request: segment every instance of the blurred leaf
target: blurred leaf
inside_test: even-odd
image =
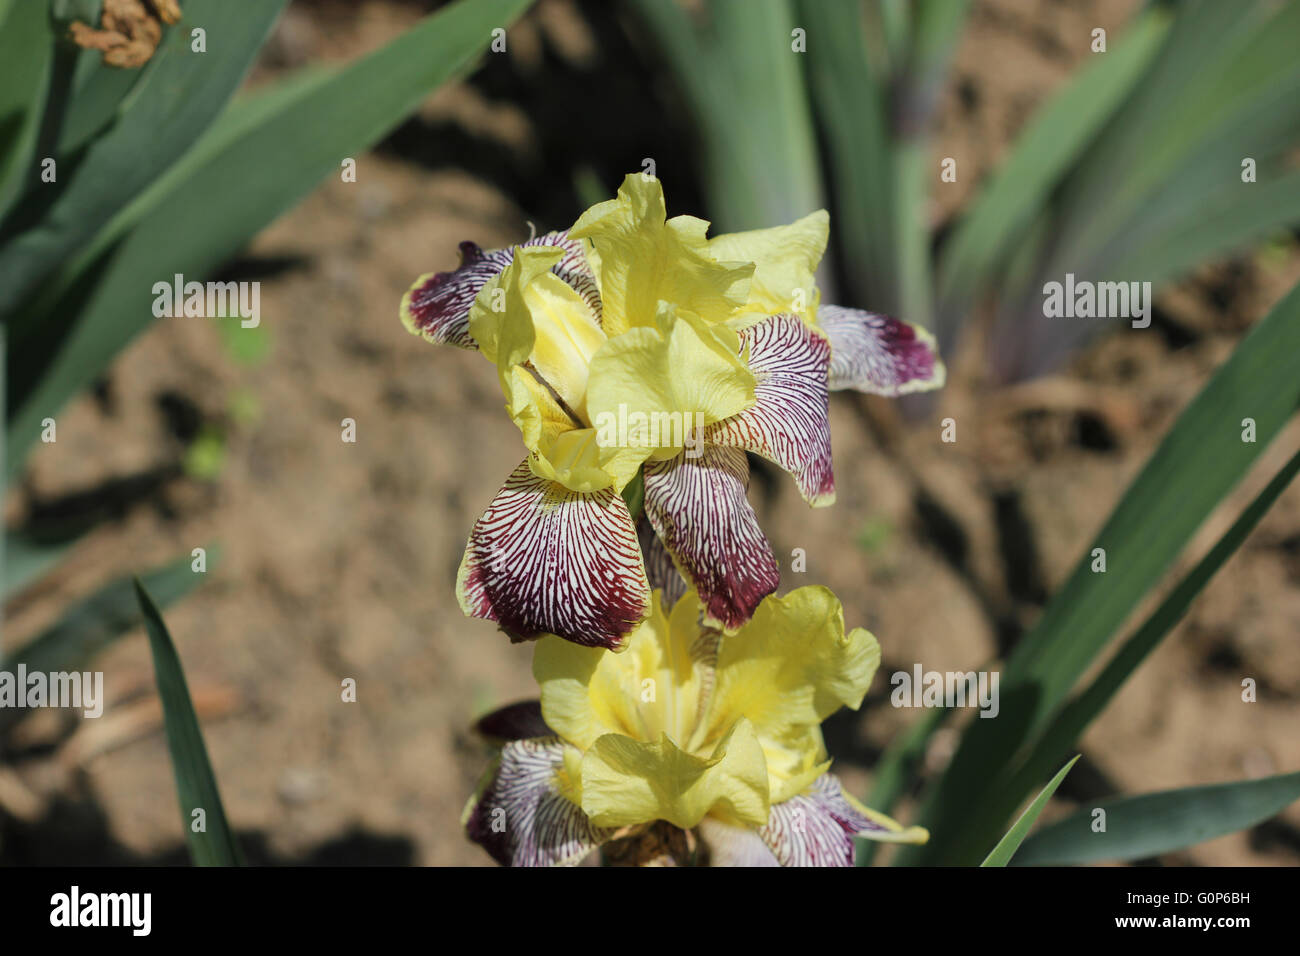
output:
[[[51,17],[62,26],[75,20],[93,26],[99,26],[103,0],[50,0],[49,12]]]
[[[186,450],[183,461],[184,470],[187,475],[200,481],[215,481],[219,476],[225,462],[226,452],[226,439],[224,433],[220,428],[206,424],[195,439]]]
[[[153,282],[178,272],[192,279],[209,274],[244,245],[250,237],[312,190],[322,178],[338,170],[341,158],[362,153],[411,113],[431,90],[466,68],[490,43],[492,29],[508,25],[529,0],[463,0],[430,17],[375,52],[338,71],[311,70],[233,105],[188,153],[110,223],[90,247],[51,282],[40,303],[41,329],[51,331],[36,343],[11,344],[15,371],[11,379],[7,470],[11,477],[21,465],[24,451],[39,433],[41,419],[53,413],[101,372],[115,354],[152,321]]]
[[[1043,283],[1062,280],[1067,272],[1087,281],[1150,281],[1155,289],[1211,256],[1223,255],[1300,219],[1295,191],[1294,154],[1300,143],[1300,112],[1292,107],[1300,93],[1300,58],[1295,57],[1294,38],[1300,31],[1300,4],[1277,4],[1262,0],[1225,4],[1192,0],[1177,5],[1174,23],[1153,62],[1127,100],[1088,147],[1058,189],[1050,244],[1040,249],[1041,261],[1018,288],[1005,284],[998,321],[988,347],[995,380],[1015,380],[1046,371],[1106,324],[1083,321],[1067,322],[1042,315]],[[1256,160],[1258,183],[1241,182],[1241,161],[1247,157]]]
[[[242,854],[226,819],[220,795],[177,653],[161,615],[140,581],[135,579],[134,588],[145,623],[154,662],[157,685],[163,708],[165,730],[176,783],[182,822],[194,866],[242,866]],[[202,811],[205,827],[200,833],[195,831],[194,811]]]
[[[1158,856],[1254,826],[1275,815],[1300,798],[1300,772],[1253,780],[1180,789],[1111,800],[1082,810],[1040,831],[1027,841],[1014,861],[1015,865],[1071,865],[1102,861],[1125,861]],[[1092,826],[1097,809],[1105,811],[1105,831],[1094,833]]]
[[[1069,771],[1080,757],[1075,755],[1055,776],[1043,789],[1034,801],[1022,814],[1011,828],[1001,839],[980,865],[983,867],[1005,867],[1018,850],[1041,813]]]
[[[19,533],[5,532],[3,540],[3,562],[0,566],[3,570],[3,587],[0,591],[0,601],[6,600],[39,577],[60,560],[77,540],[77,535],[68,539],[50,542],[39,542]]]
[[[904,731],[894,736],[873,770],[873,787],[866,802],[868,806],[888,814],[906,790],[922,763],[929,740],[954,711],[948,708],[929,708],[924,711],[922,716]],[[880,845],[877,840],[857,840],[856,853],[856,866],[870,866]]]
[[[857,535],[856,544],[862,550],[871,554],[877,553],[888,547],[895,534],[895,528],[888,517],[882,515],[868,518],[863,524]]]
[[[802,21],[807,24],[809,48],[816,52],[806,58],[809,87],[816,110],[835,189],[831,224],[848,279],[852,284],[849,298],[879,311],[901,313],[897,279],[899,247],[895,239],[894,145],[890,137],[887,94],[878,82],[863,27],[861,5],[854,3],[832,3],[804,0],[799,8]]]
[[[103,65],[100,51],[82,50],[77,59],[68,111],[61,128],[56,151],[63,155],[74,153],[107,128],[131,101],[127,99],[143,76],[147,75],[143,70],[115,68]]]
[[[41,3],[23,3],[15,5],[0,4],[0,222],[26,187],[41,121],[44,102],[48,93],[53,55],[53,36],[46,12]]]
[[[284,4],[282,0],[269,0],[253,5],[228,4],[217,0],[187,0],[181,22],[165,29],[162,41],[143,70],[128,107],[111,129],[90,144],[73,169],[62,169],[53,203],[41,207],[39,219],[0,249],[0,314],[7,322],[10,314],[50,271],[75,252],[194,143],[234,93]],[[200,22],[208,35],[209,52],[200,54],[190,51],[190,26]],[[61,167],[68,156],[55,156]]]
[[[787,0],[709,0],[696,12],[664,0],[634,0],[634,5],[657,38],[695,114],[697,132],[703,142],[706,192],[716,232],[770,227],[800,218],[823,205],[816,143],[802,72],[803,55],[792,50],[792,30],[803,27]],[[656,169],[661,178],[672,171]]]
[[[1203,521],[1243,475],[1300,404],[1300,377],[1295,375],[1294,357],[1300,353],[1300,289],[1298,285],[1249,333],[1178,419],[1030,633],[1017,645],[1002,673],[1001,714],[997,721],[973,721],[947,770],[928,792],[922,822],[932,834],[926,847],[904,850],[904,862],[970,863],[987,834],[969,824],[975,808],[969,796],[980,791],[983,782],[1003,773],[1021,744],[1037,735],[1134,607],[1157,583]],[[1106,549],[1107,573],[1091,572],[1093,548]],[[1242,421],[1250,417],[1256,424],[1256,442],[1242,442]]]
[[[1140,16],[1111,50],[1073,77],[1065,88],[1050,99],[1018,137],[1010,157],[999,165],[961,220],[944,256],[940,276],[939,327],[949,334],[982,284],[990,279],[994,270],[1013,252],[1013,246],[1048,199],[1052,189],[1078,159],[1081,151],[1129,94],[1150,63],[1169,30],[1171,14],[1157,6]]]
[[[237,364],[255,366],[263,363],[271,351],[271,336],[267,326],[260,324],[254,326],[244,327],[240,321],[219,321],[217,325],[220,337],[227,353]]]
[[[142,623],[134,592],[134,578],[120,578],[75,604],[51,627],[3,659],[3,669],[12,671],[22,662],[30,672],[60,672],[82,670],[87,662],[113,642]],[[191,571],[191,559],[187,557],[148,573],[143,578],[144,583],[158,596],[159,603],[165,606],[186,595],[204,580],[204,575]],[[27,713],[22,710],[0,709],[0,735]],[[209,573],[219,557],[217,550],[210,548],[208,552]]]

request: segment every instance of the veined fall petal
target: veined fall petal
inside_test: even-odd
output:
[[[771,548],[746,497],[749,469],[744,451],[704,443],[698,456],[685,452],[667,460],[646,462],[644,510],[661,543],[704,602],[704,623],[733,631],[749,620],[762,598],[776,590],[779,583],[779,569]]]
[[[843,792],[838,778],[831,774],[823,774],[807,790],[773,807],[769,820],[757,832],[782,866],[853,866],[855,853],[853,836],[885,842],[924,843],[929,836],[921,827],[905,827],[885,815],[864,806]]]
[[[471,532],[457,578],[457,596],[466,615],[495,621],[515,640],[531,639],[544,634],[554,634],[580,644],[620,649],[627,634],[645,618],[650,608],[650,594],[633,523],[624,500],[611,488],[582,494],[534,474],[526,460],[513,473]]]
[[[945,366],[939,357],[935,338],[927,331],[889,316],[832,305],[823,305],[818,312],[818,323],[831,342],[831,356],[828,385],[831,390],[851,389],[889,397],[936,389],[943,385],[946,377]]]
[[[538,866],[575,865],[611,836],[611,832],[593,826],[588,816],[561,791],[560,780],[565,772],[565,745],[552,737],[511,741],[504,746],[497,761],[487,772],[463,811],[462,822],[470,839],[482,846],[499,864],[511,866]]]
[[[706,429],[705,441],[745,449],[777,463],[793,475],[803,497],[814,506],[830,505],[835,498],[828,415],[827,371],[832,351],[827,339],[796,316],[781,313],[740,331],[741,347],[748,353],[748,368],[755,374],[754,403],[734,417]]]
[[[400,316],[408,330],[438,344],[449,344],[472,350],[478,347],[469,331],[469,311],[482,287],[507,267],[514,258],[515,247],[485,251],[473,242],[461,242],[459,249],[461,263],[454,271],[422,274],[403,297]],[[580,294],[598,317],[600,310],[600,299],[595,277],[586,259],[582,243],[561,232],[552,232],[526,241],[522,246],[558,246],[564,251],[553,267],[554,272]]]

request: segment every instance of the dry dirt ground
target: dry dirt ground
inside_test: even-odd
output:
[[[6,642],[15,647],[97,584],[219,541],[223,555],[204,586],[166,613],[196,697],[228,813],[256,862],[484,864],[488,858],[460,836],[457,817],[486,758],[466,729],[478,712],[532,694],[528,648],[512,646],[489,623],[464,619],[453,598],[454,573],[471,523],[522,455],[487,362],[411,338],[396,320],[399,297],[419,272],[453,267],[459,240],[495,247],[519,240],[546,210],[477,170],[411,155],[432,140],[486,143],[520,179],[539,160],[538,133],[525,110],[465,84],[432,99],[416,126],[360,160],[358,183],[328,182],[257,238],[232,275],[262,279],[263,358],[239,362],[213,321],[161,320],[117,359],[101,388],[61,413],[57,442],[34,453],[23,487],[6,501],[7,517],[156,468],[167,476],[79,544],[58,571],[6,610]],[[807,573],[786,575],[783,588],[823,582],[843,597],[848,622],[868,625],[882,641],[885,662],[867,706],[827,731],[841,774],[861,793],[882,746],[919,715],[889,706],[886,675],[896,669],[974,670],[996,655],[1001,637],[1032,621],[1171,423],[1252,322],[1300,276],[1300,254],[1207,267],[1161,300],[1171,333],[1119,333],[1092,346],[1061,373],[1017,389],[989,390],[973,363],[955,360],[953,380],[926,419],[906,422],[892,403],[837,395],[831,409],[839,499],[834,508],[809,512],[786,476],[760,469],[750,494],[779,556],[806,549]],[[1300,768],[1300,488],[1292,488],[1082,742],[1086,758],[1064,792],[1069,800],[1239,778]],[[98,659],[107,681],[107,716],[65,738],[52,721],[28,720],[15,743],[23,754],[0,786],[0,859],[10,862],[177,861],[184,859],[167,750],[159,728],[148,648],[136,632]],[[1131,4],[988,1],[977,3],[943,103],[936,155],[962,155],[980,173],[997,160],[1030,110],[1066,77],[1087,48],[1064,41],[1097,24],[1117,30]],[[253,82],[310,58],[344,58],[383,41],[419,15],[409,4],[366,2],[292,7]],[[581,68],[601,52],[578,7],[545,2],[511,36],[519,58],[555,56]],[[1294,864],[1300,861],[1300,814],[1294,807],[1280,822],[1203,845],[1166,863]],[[1202,553],[1300,440],[1293,427],[1197,538],[1191,555]],[[225,434],[225,455],[211,480],[174,472],[189,438],[203,432]],[[966,197],[936,194],[935,219],[950,215]],[[1241,703],[1240,680],[1258,678],[1260,702]],[[956,417],[958,442],[941,443],[937,421]],[[942,766],[952,735],[938,737],[927,763]],[[356,420],[356,444],[340,441],[341,419]],[[340,701],[343,679],[356,679],[357,703]]]

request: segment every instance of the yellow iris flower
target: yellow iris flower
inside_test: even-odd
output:
[[[843,792],[830,767],[818,725],[840,707],[858,708],[880,661],[876,639],[861,627],[846,633],[839,601],[824,587],[806,587],[762,601],[750,622],[731,635],[699,625],[703,604],[689,591],[666,611],[656,591],[652,613],[628,638],[626,653],[616,655],[547,636],[535,646],[534,674],[541,688],[539,711],[517,705],[480,724],[505,740],[501,755],[468,805],[463,819],[469,834],[500,862],[515,865],[575,864],[605,841],[636,836],[657,823],[692,832],[713,864],[852,865],[854,836],[899,842],[922,842],[927,834],[865,807]]]
[[[852,388],[892,395],[941,385],[944,372],[929,334],[885,316],[820,304],[814,276],[827,242],[828,216],[820,210],[786,226],[707,238],[708,222],[685,215],[668,219],[662,190],[655,178],[632,173],[613,199],[588,209],[567,232],[547,233],[512,249],[487,252],[465,242],[459,270],[421,276],[402,300],[402,320],[411,331],[431,341],[481,351],[496,367],[507,411],[520,430],[527,454],[470,534],[456,589],[466,614],[495,621],[517,640],[553,634],[582,645],[619,649],[650,612],[651,587],[679,594],[685,579],[703,600],[705,623],[732,632],[779,583],[775,558],[746,499],[749,451],[790,470],[808,503],[820,507],[835,499],[827,414],[829,389]],[[643,479],[645,514],[640,529],[624,498],[626,488]]]

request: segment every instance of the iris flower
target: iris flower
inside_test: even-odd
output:
[[[690,590],[667,612],[656,589],[651,616],[630,634],[625,653],[615,654],[548,636],[535,645],[533,669],[540,686],[540,703],[512,705],[481,720],[478,728],[503,743],[500,754],[466,807],[463,819],[468,835],[505,866],[574,865],[604,843],[654,836],[656,826],[690,832],[699,857],[714,865],[853,865],[853,836],[893,842],[924,842],[927,834],[865,807],[844,792],[829,766],[819,724],[843,705],[857,710],[880,661],[880,646],[866,629],[845,631],[841,604],[826,587],[811,586],[762,600],[751,620],[732,635],[698,625],[703,602]]]
[[[789,470],[804,498],[815,507],[834,501],[827,391],[846,387],[891,396],[940,386],[945,373],[929,334],[889,317],[819,303],[813,275],[827,243],[828,217],[822,210],[786,226],[707,238],[708,222],[686,215],[667,220],[660,182],[638,173],[626,177],[617,197],[588,209],[568,231],[543,234],[511,249],[487,251],[463,242],[458,270],[421,276],[402,299],[402,318],[409,330],[433,342],[479,351],[495,364],[508,412],[520,429],[528,453],[471,531],[458,576],[457,595],[465,614],[494,621],[516,641],[552,634],[580,644],[618,649],[649,613],[651,587],[625,489],[643,480],[645,514],[675,566],[703,600],[706,624],[734,632],[778,584],[777,562],[746,497],[749,451]]]

